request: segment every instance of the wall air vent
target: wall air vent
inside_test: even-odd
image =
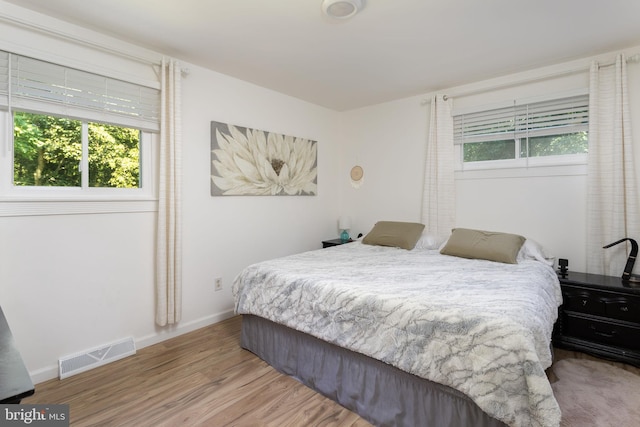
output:
[[[62,379],[106,364],[123,358],[136,353],[135,344],[133,338],[127,338],[116,342],[105,345],[59,359],[59,378]]]

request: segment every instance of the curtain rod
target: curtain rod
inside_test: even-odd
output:
[[[530,83],[573,74],[585,71],[589,69],[589,67],[582,66],[573,68],[565,70],[559,71],[546,74],[532,78],[524,78],[521,80],[514,82],[509,82],[500,84],[496,84],[489,87],[468,90],[455,93],[451,96],[444,94],[443,98],[445,101],[452,97],[461,97],[474,95],[498,89],[502,89],[526,83]],[[640,53],[636,53],[626,58],[626,63],[635,62],[640,62]],[[599,65],[602,67],[606,67],[615,65],[615,61],[614,61]],[[420,105],[424,105],[430,102],[430,99],[423,99]]]

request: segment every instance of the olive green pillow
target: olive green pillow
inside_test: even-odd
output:
[[[375,245],[397,247],[409,250],[413,249],[421,236],[424,229],[424,224],[407,222],[379,221],[374,226],[372,230],[363,238],[362,243],[371,245]]]
[[[452,234],[444,247],[440,251],[442,254],[474,259],[480,259],[515,264],[518,252],[526,239],[522,236],[513,234],[460,228],[452,229]]]

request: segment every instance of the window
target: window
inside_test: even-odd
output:
[[[24,186],[132,188],[140,188],[140,130],[119,126],[23,112],[14,112],[13,163],[13,186]]]
[[[501,167],[515,167],[585,162],[588,151],[588,95],[581,95],[541,102],[524,104],[515,103],[510,107],[493,109],[465,114],[454,115],[454,139],[460,158],[459,169],[481,169]]]
[[[8,125],[6,130],[0,123],[3,141],[0,156],[0,196],[26,198],[31,200],[52,199],[96,200],[96,198],[153,198],[152,172],[153,140],[159,129],[159,90],[35,59],[0,51],[0,121]]]

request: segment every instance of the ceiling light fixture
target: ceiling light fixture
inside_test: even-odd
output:
[[[350,18],[359,12],[364,7],[364,0],[322,0],[322,10],[328,17],[339,19],[346,19]]]

